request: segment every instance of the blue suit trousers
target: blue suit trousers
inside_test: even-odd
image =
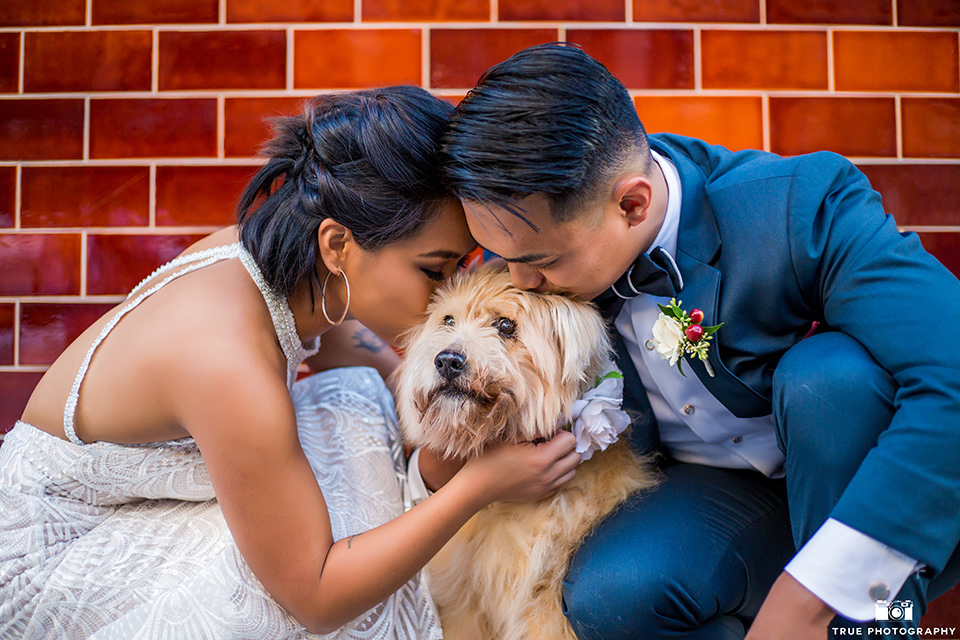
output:
[[[781,359],[774,378],[773,407],[780,445],[786,456],[786,479],[770,479],[759,473],[666,461],[664,484],[651,493],[636,495],[599,525],[578,550],[564,583],[564,610],[579,639],[607,640],[689,638],[720,640],[743,638],[774,580],[795,553],[825,521],[866,455],[890,423],[896,382],[856,340],[837,332],[812,336],[792,348]],[[960,581],[960,553],[955,552],[945,570],[935,577],[914,574],[896,597],[914,602],[914,627],[930,601]],[[832,628],[857,626],[837,617]]]

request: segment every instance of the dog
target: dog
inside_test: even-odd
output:
[[[395,374],[398,415],[406,443],[427,448],[442,456],[466,458],[477,455],[485,445],[505,441],[533,441],[552,437],[561,425],[570,422],[573,402],[593,386],[612,352],[604,321],[592,305],[560,295],[526,292],[512,286],[505,265],[498,261],[455,276],[433,296],[424,321],[405,337],[403,359]],[[634,454],[624,438],[580,464],[575,478],[552,497],[536,503],[497,502],[480,511],[463,526],[426,567],[427,583],[437,603],[445,636],[453,640],[576,640],[561,608],[561,582],[573,555],[588,532],[632,493],[654,488],[659,480],[651,462]]]

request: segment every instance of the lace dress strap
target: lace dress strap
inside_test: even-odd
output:
[[[226,259],[239,257],[262,293],[267,304],[281,345],[288,362],[287,386],[291,386],[296,377],[296,371],[302,361],[318,351],[319,341],[315,340],[305,346],[298,337],[292,313],[286,301],[268,287],[253,258],[240,244],[236,243],[204,250],[178,257],[160,267],[136,286],[127,298],[128,303],[111,318],[92,343],[80,367],[64,408],[64,432],[71,442],[78,445],[86,444],[76,435],[74,420],[81,385],[96,349],[121,319],[148,297],[173,280],[191,272]],[[141,292],[146,284],[158,276],[186,265],[183,269],[167,276],[161,281]]]

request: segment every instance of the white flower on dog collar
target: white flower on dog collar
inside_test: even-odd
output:
[[[595,451],[602,451],[615,442],[630,423],[629,416],[621,409],[623,397],[623,376],[611,361],[596,381],[594,387],[589,390],[579,399],[574,401],[572,409],[572,432],[577,438],[576,450],[584,461],[590,459]]]

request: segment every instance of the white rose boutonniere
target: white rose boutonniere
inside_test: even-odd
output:
[[[576,450],[581,456],[582,460],[589,460],[595,451],[602,451],[615,442],[630,423],[629,416],[622,410],[623,390],[623,376],[613,363],[609,362],[604,371],[597,379],[593,388],[584,393],[580,399],[574,401],[571,416],[572,422],[571,429],[577,440]]]
[[[652,329],[653,340],[657,351],[664,360],[669,360],[670,367],[676,365],[680,373],[685,376],[682,367],[682,356],[695,357],[702,361],[708,374],[712,377],[716,374],[708,359],[708,351],[713,335],[724,323],[712,326],[701,326],[705,315],[701,309],[693,309],[689,314],[680,307],[681,303],[672,298],[668,306],[658,305],[661,312]]]

